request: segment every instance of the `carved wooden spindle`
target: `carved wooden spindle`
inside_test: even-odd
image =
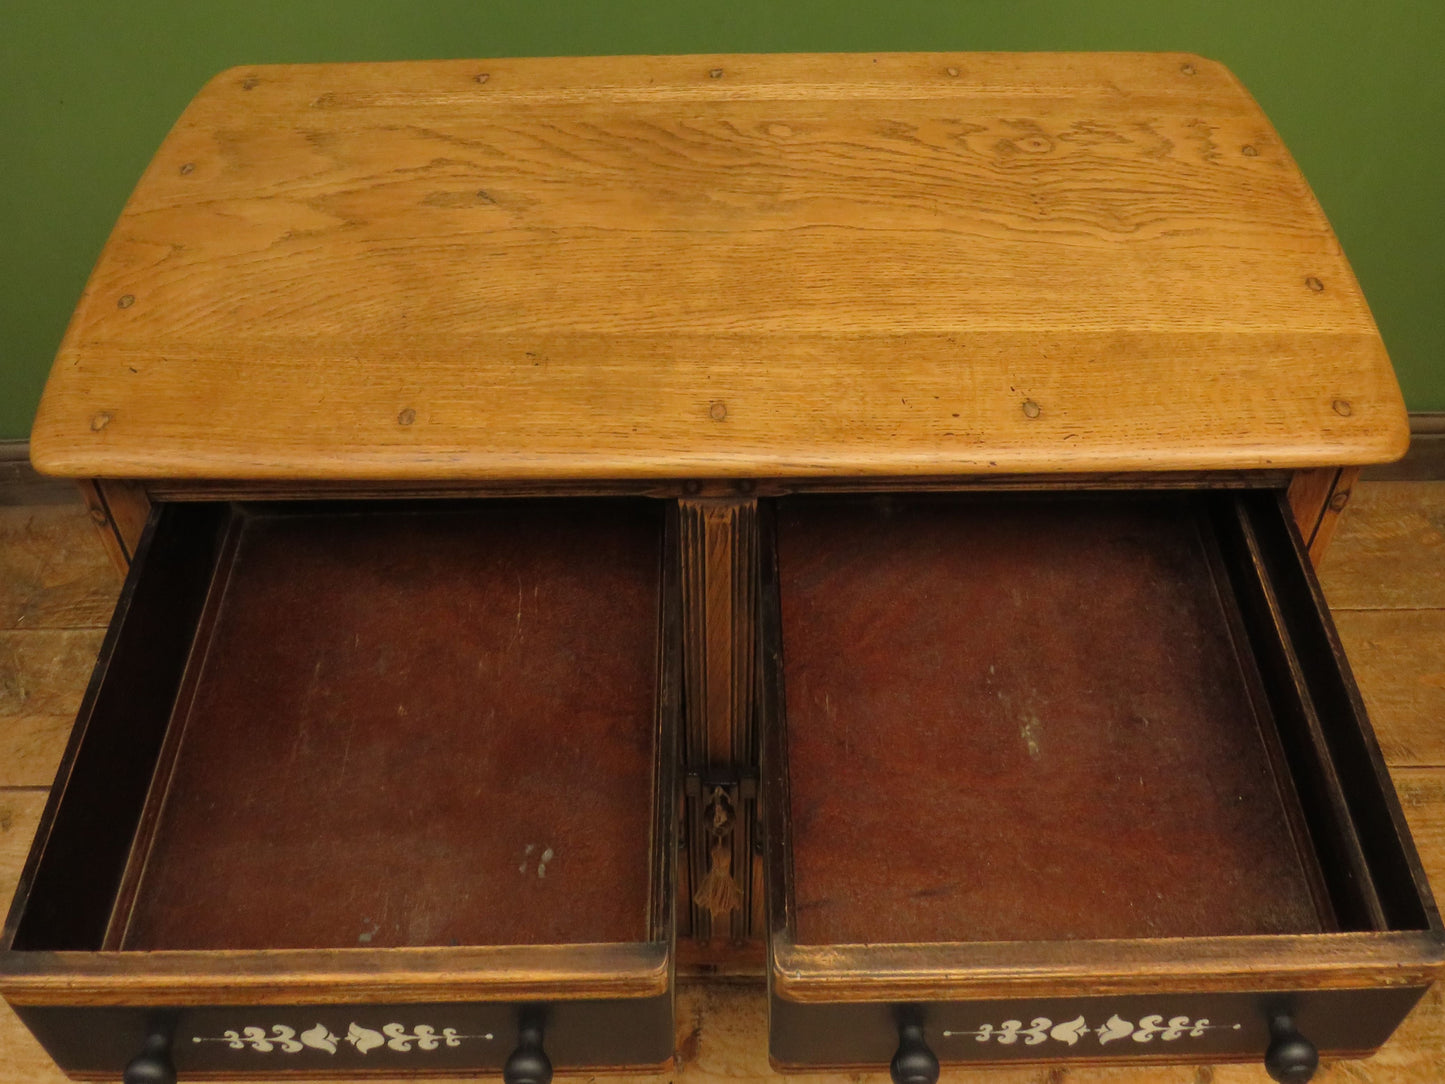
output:
[[[690,930],[682,931],[701,941],[716,937],[743,939],[762,927],[752,913],[760,910],[761,895],[752,890],[758,878],[751,844],[756,818],[754,801],[737,786],[738,781],[755,778],[758,759],[753,701],[757,595],[757,553],[756,500],[740,497],[704,497],[680,501],[685,623],[684,654],[686,716],[683,758],[686,771],[695,776],[710,774],[688,799]]]
[[[543,1024],[541,1018],[534,1014],[524,1014],[519,1024],[517,1045],[508,1057],[503,1069],[504,1084],[550,1084],[553,1074],[551,1062],[543,1047]]]
[[[1316,1046],[1298,1032],[1291,1014],[1280,1013],[1273,1016],[1270,1022],[1271,1041],[1265,1056],[1265,1067],[1271,1078],[1283,1084],[1306,1084],[1313,1076],[1318,1066],[1318,1054]]]
[[[936,1084],[940,1076],[940,1062],[925,1040],[923,1025],[915,1021],[901,1023],[899,1030],[899,1045],[890,1063],[890,1073],[893,1084]]]
[[[141,1053],[128,1063],[122,1077],[123,1084],[176,1084],[177,1074],[171,1056],[171,1038],[168,1031],[158,1030],[151,1033],[145,1041]]]

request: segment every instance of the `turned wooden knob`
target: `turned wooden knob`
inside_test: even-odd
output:
[[[899,1026],[899,1044],[890,1064],[890,1073],[894,1084],[937,1084],[940,1074],[940,1063],[924,1039],[922,1024],[906,1023]]]
[[[1304,1084],[1312,1078],[1318,1066],[1318,1053],[1316,1047],[1296,1030],[1292,1017],[1284,1013],[1272,1017],[1270,1024],[1271,1041],[1265,1056],[1265,1066],[1271,1078],[1281,1084]]]
[[[125,1068],[122,1079],[123,1084],[176,1084],[177,1074],[171,1059],[171,1043],[169,1034],[156,1032],[150,1035],[146,1040],[142,1050]]]
[[[527,1020],[520,1025],[517,1045],[508,1058],[503,1069],[504,1084],[550,1084],[553,1074],[552,1065],[543,1048],[543,1031],[540,1021]]]

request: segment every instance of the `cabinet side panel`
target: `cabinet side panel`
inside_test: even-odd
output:
[[[98,539],[117,571],[123,576],[130,570],[130,552],[122,541],[97,481],[89,479],[81,479],[76,483],[90,518],[96,529]]]
[[[143,485],[137,482],[114,479],[100,479],[95,483],[103,496],[117,534],[126,553],[133,558],[138,550],[139,544],[150,515],[151,502]]]

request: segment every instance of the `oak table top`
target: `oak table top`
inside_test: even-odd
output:
[[[55,475],[151,479],[496,480],[895,476],[1290,468],[1384,462],[1404,452],[1408,425],[1397,384],[1372,316],[1327,221],[1277,134],[1241,84],[1218,63],[1183,54],[855,54],[462,61],[247,67],[217,75],[186,110],[143,175],[93,273],[62,345],[33,430],[33,461]]]

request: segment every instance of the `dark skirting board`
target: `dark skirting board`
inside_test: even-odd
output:
[[[1287,774],[1277,772],[1272,720],[1197,503],[1186,496],[1087,499],[799,498],[777,503],[776,544],[790,788],[796,939],[799,945],[1183,937],[1320,932],[1333,924]]]

